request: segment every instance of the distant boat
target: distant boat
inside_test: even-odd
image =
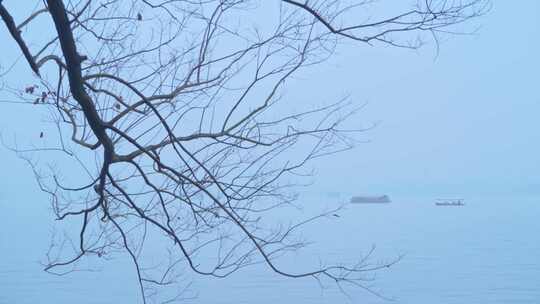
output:
[[[386,195],[381,195],[383,196],[355,196],[351,198],[350,203],[389,203],[391,202],[390,198]]]
[[[435,201],[435,205],[440,206],[465,206],[464,199],[438,199]]]

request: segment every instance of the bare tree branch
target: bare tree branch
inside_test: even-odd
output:
[[[344,129],[343,123],[360,108],[344,99],[322,106],[309,108],[296,105],[286,93],[293,77],[331,57],[340,41],[347,40],[373,45],[377,43],[393,47],[416,48],[421,46],[424,33],[431,37],[459,30],[458,26],[485,13],[489,6],[488,0],[449,1],[443,0],[419,1],[391,16],[369,16],[367,8],[373,1],[217,0],[124,1],[110,0],[106,2],[42,0],[17,27],[7,8],[0,2],[0,14],[8,30],[36,76],[34,84],[19,90],[17,102],[46,107],[55,128],[57,146],[13,147],[31,166],[41,190],[48,194],[57,220],[66,227],[63,234],[56,235],[47,254],[46,271],[61,275],[77,270],[80,262],[124,254],[132,261],[144,303],[160,298],[165,302],[180,301],[184,292],[170,294],[167,290],[179,291],[183,266],[202,276],[225,277],[245,267],[262,263],[271,271],[288,278],[312,278],[318,281],[358,287],[382,297],[368,286],[372,273],[387,269],[401,258],[379,263],[373,261],[372,250],[351,265],[336,264],[318,265],[307,271],[286,268],[280,263],[290,252],[303,249],[308,244],[298,236],[305,225],[332,215],[342,207],[284,225],[284,220],[271,215],[274,210],[296,206],[295,190],[304,183],[311,161],[352,148],[358,139],[354,136],[371,128]],[[26,44],[21,35],[22,28],[26,31],[39,31],[41,40]],[[55,165],[45,165],[34,161],[28,156],[36,153],[46,155]],[[34,25],[39,16],[48,16],[49,28]],[[264,22],[259,20],[262,15],[270,19]]]

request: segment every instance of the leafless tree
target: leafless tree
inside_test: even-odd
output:
[[[50,118],[57,127],[56,146],[19,150],[22,155],[39,152],[56,161],[56,165],[43,168],[27,156],[42,190],[49,194],[56,219],[65,222],[66,231],[52,242],[46,267],[47,271],[60,274],[75,270],[84,259],[105,258],[125,252],[134,263],[143,302],[162,300],[177,301],[178,294],[165,291],[177,282],[182,265],[203,276],[224,277],[248,265],[263,263],[272,271],[289,278],[314,278],[322,283],[350,284],[372,291],[364,282],[375,271],[389,267],[392,263],[372,264],[368,254],[354,265],[324,265],[307,272],[281,268],[277,258],[306,245],[295,232],[305,224],[329,213],[285,226],[278,226],[272,213],[276,208],[294,203],[294,188],[310,160],[352,147],[351,130],[341,129],[342,122],[353,112],[349,103],[342,101],[294,113],[284,111],[284,88],[293,76],[331,56],[341,40],[349,40],[361,45],[419,48],[426,39],[462,30],[459,25],[484,13],[490,4],[485,0],[421,0],[408,7],[392,3],[397,12],[379,18],[376,1],[302,0],[69,0],[35,1],[35,6],[17,23],[12,16],[18,1],[0,1],[1,18],[32,72],[32,86],[11,90],[22,102],[50,108]],[[30,42],[23,37],[34,34]]]

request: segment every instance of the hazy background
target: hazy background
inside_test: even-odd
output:
[[[359,127],[377,123],[377,127],[359,138],[371,141],[328,161],[317,163],[316,188],[339,192],[355,189],[364,189],[368,192],[447,194],[499,194],[538,193],[540,189],[540,121],[537,117],[540,112],[539,72],[540,68],[540,2],[535,0],[505,1],[494,0],[491,13],[474,22],[469,28],[480,27],[477,33],[471,36],[446,36],[441,42],[441,49],[438,56],[433,42],[418,51],[377,46],[371,47],[361,44],[348,42],[341,46],[333,58],[317,67],[297,76],[295,86],[287,88],[288,97],[297,106],[332,101],[347,95],[358,104],[369,103],[356,117]],[[6,135],[17,134],[20,142],[25,143],[38,137],[44,116],[34,115],[32,107],[3,104],[0,113],[0,131]],[[15,170],[21,174],[11,175],[3,189],[28,183],[29,170],[10,152],[0,147],[0,155],[8,167],[3,172]],[[6,30],[2,28],[0,38],[3,42],[1,63],[6,69],[16,57],[21,61],[16,70],[25,79],[28,71]],[[7,98],[0,93],[0,99]]]
[[[356,212],[354,217],[345,217],[338,228],[348,232],[350,227],[379,229],[354,238],[354,246],[337,247],[344,250],[379,242],[391,254],[404,251],[435,258],[463,244],[486,244],[464,255],[456,251],[422,268],[417,267],[414,254],[392,278],[382,283],[392,295],[410,294],[408,303],[434,303],[438,294],[429,295],[412,287],[408,291],[397,288],[412,278],[420,279],[427,274],[440,273],[439,277],[426,287],[472,284],[467,293],[438,303],[460,303],[476,292],[474,283],[460,281],[465,277],[481,283],[499,278],[484,270],[485,277],[460,272],[455,268],[440,269],[452,261],[458,266],[476,266],[492,257],[489,265],[498,271],[506,266],[515,272],[501,276],[501,282],[524,282],[532,303],[540,298],[536,283],[540,278],[537,255],[540,251],[537,220],[540,215],[537,199],[524,204],[517,197],[537,197],[540,193],[540,81],[540,1],[532,0],[511,1],[494,0],[492,12],[475,22],[482,26],[474,36],[452,36],[442,40],[439,56],[432,44],[419,51],[369,46],[349,42],[341,46],[332,59],[296,78],[296,85],[288,89],[288,95],[298,108],[305,104],[331,101],[347,94],[358,104],[369,103],[354,119],[362,126],[378,123],[377,127],[359,137],[369,142],[335,157],[312,164],[316,170],[312,186],[305,190],[315,196],[346,196],[350,194],[388,194],[394,197],[421,197],[458,196],[467,198],[498,197],[499,202],[490,208],[490,200],[483,200],[484,208],[468,209],[469,216],[459,216],[455,213],[442,215],[433,210],[400,208],[398,214],[386,216],[379,211]],[[0,146],[0,273],[9,271],[9,275],[0,276],[0,303],[16,303],[10,296],[34,293],[34,297],[71,303],[80,298],[81,293],[93,294],[84,278],[93,282],[91,286],[107,295],[114,284],[114,293],[136,296],[132,282],[118,285],[117,271],[71,277],[70,291],[58,294],[66,282],[56,278],[42,280],[39,286],[31,286],[32,278],[42,276],[38,262],[46,251],[52,218],[48,212],[48,198],[39,191],[29,168],[11,152]],[[45,117],[31,107],[1,102],[0,107],[0,132],[8,136],[16,135],[21,143],[37,141]],[[2,26],[0,32],[0,64],[5,68],[21,56]],[[241,276],[231,281],[226,299],[251,298],[240,291],[252,279]],[[256,290],[269,301],[276,288],[287,286],[272,281]],[[28,71],[22,61],[15,70],[24,82]],[[302,288],[288,292],[286,288],[281,290],[293,299],[295,293],[306,294]],[[438,234],[463,236],[448,243]],[[346,244],[352,240],[339,235],[332,243]],[[446,229],[425,228],[437,226],[441,215]],[[522,269],[510,261],[528,261]],[[484,298],[466,303],[491,303]],[[9,99],[0,91],[0,101]],[[356,227],[350,226],[359,221],[364,223]],[[218,283],[208,281],[206,287]],[[497,258],[496,252],[507,255]],[[464,265],[459,259],[470,261]],[[14,0],[4,2],[13,5]],[[363,216],[371,220],[365,223]]]
[[[303,100],[314,100],[321,95],[330,98],[337,91],[348,92],[357,103],[369,102],[359,118],[363,123],[380,122],[379,126],[362,137],[371,141],[328,162],[321,162],[317,178],[320,187],[342,191],[348,189],[364,189],[369,192],[420,194],[476,195],[495,194],[540,193],[540,95],[539,88],[540,58],[540,1],[526,1],[494,1],[493,11],[478,21],[481,27],[476,35],[447,37],[437,58],[432,44],[416,52],[399,49],[357,46],[351,43],[341,48],[331,61],[321,66],[321,73],[305,79],[308,97]]]

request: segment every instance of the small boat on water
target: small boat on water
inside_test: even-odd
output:
[[[350,201],[350,203],[390,203],[391,201],[388,195],[383,195],[381,196],[353,196]]]
[[[465,206],[464,199],[438,199],[435,201],[435,205],[438,206]]]

